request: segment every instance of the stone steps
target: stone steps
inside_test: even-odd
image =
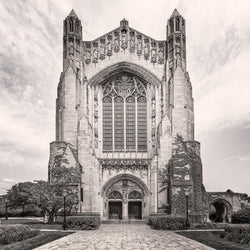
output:
[[[146,220],[126,220],[128,221],[122,220],[114,220],[110,219],[108,220],[102,220],[102,222],[100,223],[105,224],[146,224]]]

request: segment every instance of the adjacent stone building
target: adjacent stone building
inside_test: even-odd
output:
[[[166,24],[166,40],[156,40],[130,27],[128,21],[124,18],[120,23],[119,27],[92,41],[83,41],[81,21],[73,9],[64,21],[63,46],[63,68],[57,90],[56,109],[56,140],[50,144],[50,150],[49,173],[54,164],[55,155],[64,154],[68,161],[68,166],[76,167],[81,169],[81,183],[79,183],[79,212],[100,213],[103,220],[108,219],[142,219],[153,213],[168,213],[182,215],[186,213],[186,200],[188,196],[189,215],[197,221],[205,220],[207,216],[207,207],[208,198],[202,183],[202,167],[200,159],[200,144],[194,139],[194,112],[191,82],[186,67],[186,21],[179,13],[176,8]]]

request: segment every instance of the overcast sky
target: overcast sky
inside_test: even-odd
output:
[[[23,181],[30,181],[40,179],[47,179],[47,168],[49,157],[49,143],[55,139],[55,102],[57,85],[62,67],[62,21],[70,12],[73,8],[82,22],[84,40],[92,40],[118,27],[120,22],[124,17],[128,20],[131,27],[151,37],[161,40],[166,39],[166,22],[176,7],[186,20],[187,50],[187,66],[192,82],[193,88],[195,115],[195,128],[196,140],[201,142],[201,152],[203,164],[203,179],[207,191],[225,191],[229,188],[236,192],[245,192],[250,194],[250,15],[250,1],[239,0],[235,1],[231,0],[220,1],[190,0],[177,1],[159,0],[150,1],[142,0],[118,0],[38,1],[12,1],[0,0],[0,183],[0,194],[2,194],[14,184]]]

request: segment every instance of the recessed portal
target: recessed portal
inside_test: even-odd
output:
[[[122,202],[109,202],[109,219],[120,219],[121,221],[122,217]]]
[[[128,202],[128,213],[129,219],[142,219],[142,207],[141,202]]]

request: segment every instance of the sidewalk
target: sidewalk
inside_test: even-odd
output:
[[[128,249],[158,250],[168,249],[177,250],[189,250],[194,249],[198,250],[213,249],[200,243],[177,234],[171,231],[155,230],[146,225],[140,224],[102,224],[98,230],[88,231],[77,231],[77,232],[57,240],[35,249],[41,250],[50,249],[48,250],[61,249],[73,250],[80,249],[113,249]]]

